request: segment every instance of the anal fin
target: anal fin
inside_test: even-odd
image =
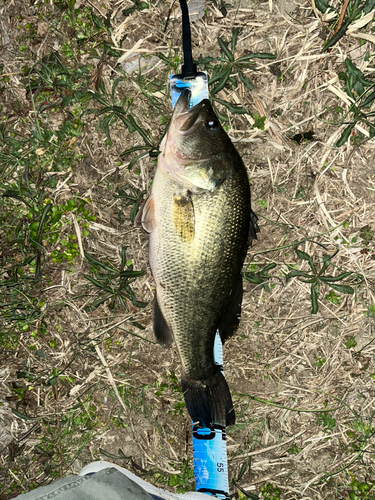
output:
[[[250,221],[249,228],[248,241],[248,245],[251,246],[254,239],[257,239],[257,235],[260,231],[259,227],[257,223],[258,219],[257,215],[250,209]]]
[[[223,343],[234,334],[239,324],[239,320],[241,313],[241,307],[243,295],[243,280],[242,275],[240,275],[237,284],[233,289],[222,317],[218,328],[220,336],[222,343]]]
[[[163,346],[170,346],[173,341],[173,336],[171,331],[167,323],[159,306],[157,299],[157,295],[155,294],[153,305],[153,312],[152,316],[153,320],[153,331],[156,338],[159,344]]]

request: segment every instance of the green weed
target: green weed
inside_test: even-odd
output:
[[[167,381],[160,384],[155,380],[152,386],[156,389],[154,394],[159,397],[167,398],[176,399],[177,396],[178,401],[172,405],[172,409],[168,410],[168,414],[175,417],[181,416],[186,405],[184,401],[182,391],[180,387],[178,379],[175,374],[174,370],[170,370],[169,375],[163,378]]]
[[[260,493],[261,491],[262,496],[261,498],[265,500],[280,500],[281,496],[280,498],[281,493],[280,489],[276,487],[269,483],[260,488]]]
[[[326,362],[326,358],[322,358],[318,357],[316,363],[315,361],[314,366],[318,367],[322,367]]]
[[[98,290],[98,298],[93,301],[90,305],[85,306],[85,311],[90,312],[96,309],[105,302],[109,301],[111,309],[119,308],[125,311],[128,309],[126,303],[127,299],[131,301],[133,305],[142,308],[148,304],[138,300],[130,285],[139,277],[145,274],[145,271],[134,271],[132,263],[126,259],[126,245],[121,249],[121,265],[119,270],[115,265],[108,261],[105,263],[93,257],[85,252],[85,257],[91,265],[90,269],[95,277],[84,274],[84,277],[94,285]]]
[[[134,222],[144,195],[148,192],[144,190],[141,191],[128,184],[127,183],[124,187],[120,188],[115,196],[115,198],[127,200],[123,207],[120,211],[118,215],[118,220],[121,224],[122,219],[121,216],[124,209],[132,205],[132,208],[130,214],[130,221]]]
[[[350,25],[351,24],[362,16],[367,14],[374,8],[375,4],[374,0],[367,0],[364,2],[357,0],[350,0],[345,11],[345,12],[342,24],[336,32],[324,45],[322,52],[324,52],[335,45],[346,33]],[[323,13],[330,11],[335,11],[337,14],[337,21],[339,17],[339,12],[325,0],[317,0],[315,4],[318,10]],[[334,26],[337,24],[335,19]]]
[[[251,91],[255,87],[245,75],[244,71],[250,68],[254,69],[253,58],[275,60],[277,55],[269,53],[250,53],[235,59],[234,55],[238,36],[241,31],[237,28],[232,28],[231,42],[225,42],[222,38],[218,37],[218,41],[222,54],[217,60],[220,61],[212,67],[211,63],[215,60],[211,57],[200,58],[197,62],[199,66],[204,67],[207,71],[211,71],[211,76],[208,83],[213,86],[210,92],[214,102],[217,102],[223,105],[233,114],[244,114],[248,112],[244,107],[234,105],[228,101],[219,98],[215,95],[225,87],[237,87],[238,83],[242,83],[247,90]],[[257,117],[256,126],[261,128],[265,119]],[[237,75],[238,80],[231,76],[233,73]],[[219,112],[220,118],[225,119]]]
[[[269,283],[272,277],[267,273],[276,267],[276,263],[269,263],[259,270],[255,269],[259,266],[253,264],[249,264],[251,270],[245,270],[243,274],[244,279],[249,282],[258,285],[262,285],[262,287],[265,291],[270,292],[270,287]]]
[[[154,478],[157,484],[165,484],[171,487],[175,487],[178,494],[179,493],[185,493],[189,491],[193,490],[193,484],[194,472],[190,464],[190,457],[182,460],[181,464],[168,463],[173,468],[179,469],[175,474],[168,474],[164,472],[158,472],[154,473]]]
[[[132,0],[132,2],[134,5],[134,6],[123,10],[122,12],[124,16],[128,16],[134,12],[136,10],[141,10],[148,9],[150,8],[150,4],[141,0]]]
[[[302,450],[302,448],[300,448],[295,444],[293,444],[288,450],[287,448],[287,452],[293,455],[295,455],[301,452]]]
[[[375,137],[375,124],[373,120],[375,112],[370,110],[375,98],[375,82],[371,80],[366,79],[363,74],[354,64],[349,58],[345,58],[345,64],[346,72],[340,72],[338,76],[345,84],[345,90],[353,102],[350,106],[348,112],[342,117],[343,124],[349,115],[350,117],[350,122],[344,130],[336,144],[339,147],[346,143],[352,133],[353,129],[357,123],[362,123],[369,128],[369,138]]]
[[[345,343],[345,347],[348,349],[350,349],[356,347],[357,344],[354,337],[350,335]]]
[[[368,246],[371,241],[373,240],[374,236],[373,231],[369,225],[365,225],[367,226],[363,226],[360,230],[360,237],[364,246]]]
[[[336,419],[332,417],[329,413],[319,413],[318,416],[317,421],[318,425],[322,426],[325,433],[326,432],[331,432],[336,425]]]
[[[368,500],[375,500],[375,493],[373,489],[375,485],[375,481],[369,479],[361,482],[354,478],[349,484],[347,492],[349,500],[361,500],[359,499]]]
[[[129,111],[133,101],[125,98],[117,102],[115,98],[115,89],[122,78],[118,78],[113,84],[111,96],[107,95],[103,87],[100,92],[95,92],[91,93],[92,99],[102,106],[98,109],[92,108],[86,110],[84,114],[92,113],[99,118],[99,126],[105,133],[107,138],[108,144],[111,144],[110,128],[119,120],[123,123],[130,133],[138,132],[144,141],[144,145],[134,146],[123,151],[119,156],[123,157],[132,153],[142,151],[134,158],[129,163],[128,167],[129,171],[135,163],[142,158],[150,154],[153,158],[159,154],[159,143],[155,141],[147,131],[140,125]]]
[[[311,313],[316,314],[319,308],[318,301],[321,285],[326,285],[330,287],[334,290],[346,294],[354,294],[354,288],[347,283],[353,283],[362,277],[360,277],[351,272],[344,272],[336,276],[324,274],[332,264],[332,257],[328,255],[324,255],[322,264],[320,270],[317,269],[310,255],[295,248],[296,253],[298,258],[307,262],[310,268],[310,271],[295,270],[292,265],[286,264],[291,271],[284,276],[286,280],[296,277],[302,282],[311,284],[311,300],[312,308]]]
[[[54,184],[53,177],[49,175],[44,166],[44,158],[38,161],[32,150],[24,167],[19,166],[17,176],[9,165],[9,174],[0,181],[1,194],[0,205],[3,209],[0,218],[2,225],[0,232],[3,243],[1,261],[2,277],[0,284],[2,306],[0,316],[5,323],[0,336],[4,339],[10,336],[15,340],[16,331],[23,331],[41,316],[45,302],[40,294],[43,285],[49,278],[46,269],[50,261],[56,263],[71,262],[79,253],[77,238],[72,223],[72,217],[75,217],[83,238],[89,235],[89,224],[95,218],[86,207],[86,200],[75,198],[68,199],[65,203],[55,204],[49,197],[49,191]],[[72,165],[72,157],[67,149],[68,163]],[[8,166],[6,162],[3,172],[7,170]],[[48,156],[46,151],[42,156]],[[59,150],[58,155],[63,158]],[[32,160],[36,161],[32,166]]]
[[[53,113],[59,110],[64,110],[67,114],[67,119],[58,135],[75,136],[81,133],[82,125],[79,119],[82,111],[87,105],[90,98],[87,92],[87,84],[89,75],[93,68],[93,65],[79,66],[71,70],[62,62],[61,57],[58,52],[53,52],[49,56],[45,56],[36,64],[32,68],[24,67],[24,83],[27,91],[27,95],[36,107],[36,116],[43,115],[47,111]]]

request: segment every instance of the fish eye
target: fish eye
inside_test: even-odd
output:
[[[210,119],[206,122],[206,126],[211,130],[213,130],[217,129],[219,124],[217,120],[215,119]]]

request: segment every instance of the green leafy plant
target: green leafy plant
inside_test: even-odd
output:
[[[265,127],[264,125],[266,118],[266,116],[260,117],[259,115],[255,113],[253,116],[253,118],[255,122],[252,128],[257,128],[263,131]]]
[[[252,60],[256,58],[261,59],[267,59],[271,60],[276,59],[276,55],[269,53],[250,53],[236,59],[234,54],[237,42],[238,35],[240,31],[238,28],[232,28],[232,34],[230,43],[226,42],[220,37],[218,39],[222,54],[218,59],[220,62],[213,67],[209,84],[213,86],[210,91],[213,100],[225,106],[231,113],[238,114],[243,114],[248,112],[244,107],[231,104],[229,101],[220,99],[215,95],[226,86],[231,85],[237,86],[237,81],[235,77],[230,77],[233,73],[237,75],[238,80],[250,91],[254,88],[250,81],[244,73],[245,69],[254,68]],[[205,66],[208,70],[211,66],[210,63],[215,60],[211,57],[198,60],[198,64]],[[258,120],[260,126],[261,124]]]
[[[50,244],[51,257],[53,262],[71,261],[79,252],[75,234],[67,234],[65,240],[62,236],[62,230],[63,222],[70,224],[64,215],[71,213],[76,214],[83,228],[82,236],[88,236],[89,221],[95,220],[95,216],[91,215],[86,206],[86,200],[75,198],[68,199],[66,203],[54,205],[45,191],[44,177],[35,169],[31,172],[28,164],[24,168],[23,176],[19,178],[17,183],[10,184],[11,189],[4,189],[2,196],[21,202],[26,210],[25,214],[18,223],[15,232],[9,233],[9,238],[16,237],[13,241],[9,240],[9,244],[18,246],[23,256],[18,267],[31,266],[35,268],[34,278],[38,279],[41,273],[42,257],[47,258],[47,248]],[[62,245],[63,249],[57,245]]]
[[[83,130],[79,118],[80,111],[89,101],[89,97],[87,91],[87,80],[92,66],[80,66],[74,69],[70,69],[62,62],[61,57],[58,52],[52,52],[49,56],[45,56],[30,69],[28,67],[24,68],[25,82],[28,97],[37,105],[37,115],[48,110],[53,112],[58,109],[62,109],[66,110],[67,117],[61,130],[67,134],[78,135]],[[74,110],[70,111],[67,110],[67,106],[75,106]],[[70,126],[68,130],[68,123]]]
[[[45,225],[52,210],[52,203],[43,204],[43,199],[44,195],[43,191],[32,188],[29,181],[29,167],[27,164],[24,171],[24,184],[21,184],[20,178],[18,183],[13,185],[15,189],[6,189],[2,194],[3,197],[7,197],[22,202],[28,210],[26,217],[30,222],[24,221],[24,225],[21,221],[16,228],[16,234],[20,235],[14,242],[21,243],[21,250],[23,254],[23,258],[20,263],[20,267],[34,263],[35,267],[35,279],[39,278],[41,270],[41,259],[45,252],[44,248],[42,244]],[[21,241],[25,235],[28,241]]]
[[[364,453],[373,453],[373,447],[369,448],[369,440],[375,435],[375,429],[372,423],[375,412],[373,410],[369,417],[364,418],[354,409],[343,403],[351,412],[354,418],[349,423],[345,424],[351,428],[346,431],[347,436],[352,440],[348,447],[355,455],[351,460],[351,461],[335,472],[323,475],[318,482],[320,482],[329,478],[349,468],[354,462],[363,457]],[[324,432],[334,429],[335,424],[333,418],[327,419],[323,418],[323,412],[321,412],[318,417],[318,422],[325,427]],[[362,491],[358,486],[360,482],[355,480],[350,498],[351,499],[361,498],[359,494],[369,491],[368,487],[363,487]],[[364,481],[369,486],[373,486],[372,481]],[[351,474],[354,480],[355,479],[354,474]]]
[[[332,290],[327,294],[325,295],[325,299],[336,305],[340,302],[341,296],[337,294]]]
[[[267,484],[261,487],[260,490],[262,497],[260,497],[264,500],[280,500],[281,496],[281,492],[279,488],[276,487],[269,483],[267,483]]]
[[[267,208],[268,204],[267,206],[267,201],[263,199],[261,199],[257,200],[257,201],[260,207],[265,208]]]
[[[374,8],[375,4],[374,0],[367,0],[364,2],[357,0],[350,0],[346,7],[341,25],[331,38],[325,43],[322,52],[326,51],[337,43],[346,33],[350,25],[351,24],[362,16],[367,14]],[[336,9],[330,5],[327,0],[317,0],[315,4],[318,10],[323,13],[330,11],[336,11]],[[338,15],[337,20],[340,19]]]
[[[187,458],[188,459],[184,459],[180,467],[181,472],[178,474],[171,474],[169,478],[168,485],[176,487],[177,493],[185,493],[191,488],[192,484],[191,484],[194,477],[194,472],[189,463],[191,459]]]
[[[295,444],[293,444],[288,450],[287,448],[287,453],[293,454],[297,454],[301,452],[302,450],[303,449],[299,447]]]
[[[65,157],[57,144],[47,146],[40,155],[36,147],[40,143],[34,138],[25,140],[14,136],[3,150],[3,177],[0,181],[0,191],[2,195],[0,199],[0,211],[2,249],[0,263],[2,278],[0,282],[1,300],[0,317],[4,322],[0,336],[5,342],[17,342],[17,331],[27,331],[30,324],[40,318],[45,302],[41,294],[43,284],[48,280],[45,270],[47,264],[53,262],[59,263],[72,261],[79,253],[75,232],[72,228],[72,213],[78,225],[82,228],[81,235],[85,238],[89,233],[89,223],[96,218],[86,209],[86,201],[75,197],[69,199],[64,203],[56,204],[48,197],[50,188],[56,185],[53,177],[48,172],[45,162],[51,162],[50,152],[61,158],[61,166],[71,165],[75,159],[67,148]],[[29,160],[25,160],[21,157],[16,158],[17,170],[7,161],[18,152],[14,150],[20,146],[27,151]]]
[[[139,210],[139,207],[143,197],[147,192],[145,189],[141,191],[126,183],[126,185],[119,189],[115,197],[116,198],[128,200],[125,205],[121,210],[118,215],[118,220],[121,221],[121,215],[123,211],[126,207],[132,206],[130,214],[130,219],[133,223]]]
[[[225,0],[213,0],[214,4],[216,4],[216,5],[218,9],[222,14],[225,18],[227,15],[227,8],[233,6],[229,3],[225,2]]]
[[[131,100],[124,98],[117,102],[114,95],[116,87],[121,79],[119,77],[113,84],[111,96],[107,95],[103,87],[100,92],[95,92],[91,93],[92,99],[99,103],[102,107],[98,109],[94,108],[87,109],[84,113],[92,113],[96,116],[101,117],[99,121],[99,127],[105,132],[108,142],[111,143],[110,131],[110,127],[119,120],[123,123],[130,133],[138,132],[144,141],[144,145],[134,146],[123,151],[120,155],[121,157],[126,156],[137,151],[143,151],[134,158],[129,163],[128,167],[129,171],[135,163],[142,158],[150,154],[151,157],[156,157],[159,153],[159,145],[145,129],[139,125],[135,119],[129,111],[132,104]]]
[[[375,481],[368,479],[361,482],[354,478],[350,483],[347,491],[349,500],[358,500],[362,499],[365,500],[375,500],[375,490],[374,492]]]
[[[367,226],[363,226],[360,230],[360,237],[362,240],[362,241],[365,246],[368,246],[371,241],[372,241],[374,236],[373,231],[369,225],[365,225]]]
[[[354,336],[349,336],[345,343],[346,348],[349,349],[353,348],[357,346],[357,342],[355,340]]]
[[[244,279],[249,282],[254,284],[261,285],[265,291],[270,292],[270,288],[269,283],[271,276],[269,276],[268,272],[276,267],[276,263],[269,263],[260,270],[259,271],[255,270],[251,270],[251,266],[254,266],[254,264],[250,264],[250,270],[245,270],[243,274]]]
[[[294,269],[292,265],[286,264],[291,271],[285,275],[286,280],[296,277],[302,282],[311,284],[311,298],[312,308],[311,313],[316,314],[319,308],[318,303],[319,294],[321,285],[324,284],[341,293],[348,294],[354,294],[354,290],[352,286],[348,285],[348,278],[351,277],[350,284],[355,279],[352,272],[344,272],[336,276],[324,274],[332,264],[332,257],[328,255],[323,255],[323,262],[319,271],[317,269],[310,255],[296,248],[294,249],[299,259],[307,262],[310,268],[310,271],[303,271]]]
[[[324,426],[323,427],[324,432],[328,432],[332,431],[336,424],[336,419],[331,416],[330,413],[323,413],[323,412],[318,414],[317,421],[318,425]]]
[[[159,383],[155,380],[152,386],[156,389],[155,394],[157,397],[164,396],[173,395],[174,399],[176,397],[180,400],[173,404],[172,409],[168,410],[168,414],[177,417],[183,414],[183,410],[185,407],[185,403],[183,397],[182,391],[180,387],[178,379],[173,370],[170,370],[168,376],[163,378],[168,381]]]
[[[61,47],[61,51],[68,59],[73,58],[77,60],[81,54],[87,53],[92,57],[97,58],[100,48],[104,50],[104,55],[119,57],[118,53],[112,46],[110,39],[113,30],[110,16],[102,17],[97,16],[89,6],[82,5],[75,7],[75,1],[64,1],[53,2],[61,11],[60,18],[61,24],[59,29],[68,29],[71,34],[71,37],[65,37]],[[122,39],[126,39],[126,34]]]
[[[344,130],[336,144],[339,147],[346,143],[354,127],[358,123],[362,123],[369,128],[369,138],[375,137],[375,122],[372,120],[375,115],[375,111],[369,111],[375,99],[375,82],[371,80],[366,79],[363,74],[354,64],[349,58],[345,58],[345,64],[346,72],[340,72],[339,75],[340,80],[344,81],[347,94],[354,102],[350,105],[349,109],[343,118],[343,123],[350,114],[350,122]]]
[[[134,271],[131,262],[126,259],[126,245],[121,250],[121,265],[119,271],[111,262],[105,263],[96,259],[85,251],[85,257],[91,265],[91,271],[95,277],[85,274],[84,277],[99,289],[98,298],[84,308],[87,312],[95,310],[102,304],[107,301],[111,301],[111,308],[119,307],[127,311],[126,301],[129,300],[136,306],[141,308],[145,307],[148,303],[138,301],[134,292],[130,285],[139,277],[145,274],[145,271]]]
[[[134,5],[134,6],[123,10],[122,12],[124,16],[127,16],[131,14],[136,10],[141,10],[148,9],[150,8],[149,4],[141,0],[132,0],[132,2]]]
[[[318,357],[316,363],[315,361],[314,366],[318,367],[322,367],[326,362],[326,358],[322,358]]]
[[[374,318],[375,316],[375,304],[369,304],[371,305],[367,305],[367,312],[365,314],[369,317]]]
[[[164,472],[158,472],[153,475],[157,483],[166,484],[171,487],[175,487],[178,494],[179,493],[185,493],[193,489],[193,484],[194,472],[191,466],[190,462],[190,458],[186,458],[179,464],[169,463],[170,467],[180,470],[175,474],[168,474]]]

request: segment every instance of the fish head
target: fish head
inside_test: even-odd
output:
[[[183,158],[198,159],[204,156],[206,157],[216,155],[225,152],[230,140],[220,123],[208,99],[204,99],[193,107],[189,107],[190,101],[190,90],[184,90],[176,103],[169,128],[167,141],[172,145],[174,150]]]
[[[163,158],[162,163],[168,174],[172,175],[176,181],[191,189],[197,188],[212,191],[222,183],[231,168],[232,161],[228,161],[228,157],[235,150],[228,136],[221,125],[208,99],[204,100],[190,108],[190,94],[189,90],[184,90],[176,103],[169,128],[162,149]]]

